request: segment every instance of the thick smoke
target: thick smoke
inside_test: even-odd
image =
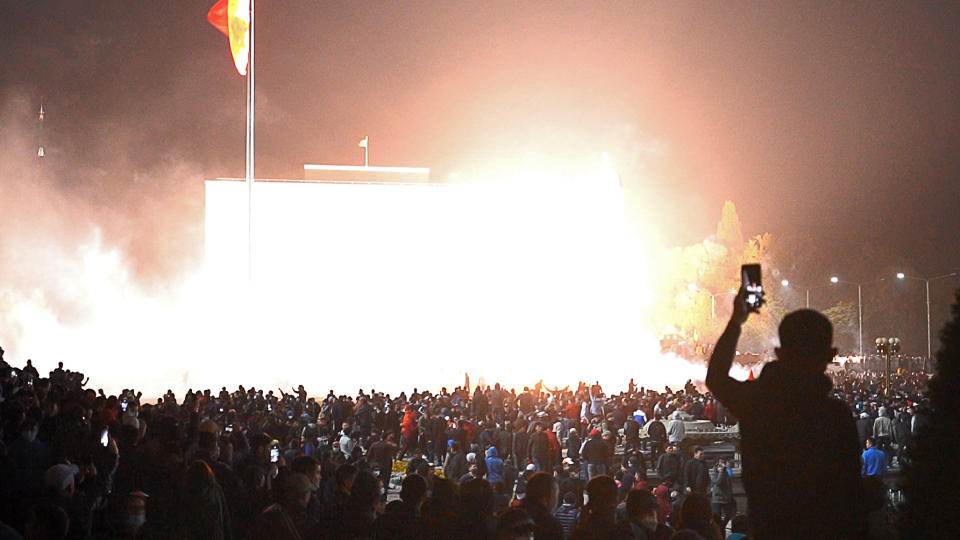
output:
[[[118,359],[135,362],[143,349],[157,348],[150,343],[163,341],[163,328],[148,327],[173,316],[169,310],[199,267],[202,257],[202,178],[198,168],[171,156],[149,166],[136,167],[122,156],[134,151],[118,125],[115,138],[97,145],[96,151],[116,155],[106,169],[72,157],[70,150],[91,143],[57,137],[56,113],[47,112],[42,129],[37,116],[40,101],[19,93],[7,93],[0,103],[0,209],[4,224],[0,230],[0,343],[6,350],[5,359],[20,366],[30,357],[41,370],[52,369],[58,360],[94,376],[92,384],[116,391],[118,382],[107,378],[119,370]],[[144,332],[131,336],[128,328],[139,320]],[[41,161],[35,156],[42,142],[47,156]],[[111,126],[99,126],[90,131],[110,130]],[[142,342],[134,349],[133,337]]]
[[[92,376],[91,385],[111,393],[133,384],[152,397],[171,387],[180,394],[189,387],[200,388],[239,384],[273,387],[295,383],[308,374],[294,369],[262,370],[244,349],[243,333],[222,323],[221,314],[205,294],[202,274],[203,170],[188,158],[150,146],[156,141],[110,115],[88,130],[89,140],[59,138],[57,108],[48,108],[43,131],[35,115],[38,103],[23,93],[3,99],[1,111],[2,132],[0,208],[5,221],[0,236],[0,342],[7,351],[7,359],[21,366],[29,356],[42,372],[52,368],[58,360]],[[654,332],[644,336],[636,374],[649,385],[676,385],[702,378],[704,366],[659,353]],[[625,133],[628,148],[614,151],[630,158],[624,167],[630,175],[654,179],[661,173],[654,158],[666,150],[660,145],[638,143],[650,138],[641,134]],[[326,379],[318,383],[352,391],[365,380],[346,377],[347,385]],[[43,141],[48,155],[41,166],[35,159],[36,148]],[[260,359],[276,356],[277,351],[263,350]],[[605,383],[623,383],[620,372]],[[444,382],[448,387],[458,383],[459,377]],[[662,267],[667,259],[653,258]]]

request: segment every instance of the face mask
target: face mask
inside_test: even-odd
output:
[[[640,520],[643,527],[650,531],[655,531],[658,526],[658,522],[656,514],[644,517]]]
[[[141,527],[145,524],[146,520],[146,514],[134,514],[126,516],[125,521],[128,526],[137,528]]]
[[[23,439],[27,441],[32,443],[36,439],[38,431],[36,430],[29,430],[28,431],[24,431],[21,435]]]

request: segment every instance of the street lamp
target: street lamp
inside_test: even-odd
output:
[[[830,279],[831,283],[836,284],[841,283],[853,285],[857,285],[858,295],[858,332],[859,356],[863,358],[862,322],[862,284],[860,283],[852,282],[841,280],[836,276],[832,276]]]
[[[691,292],[703,292],[710,296],[711,300],[711,319],[716,319],[716,297],[718,296],[730,294],[736,295],[738,291],[736,288],[731,288],[730,290],[717,293],[710,293],[708,290],[699,288],[695,283],[689,283],[687,288]]]
[[[828,285],[821,286],[815,287],[807,287],[803,285],[794,283],[793,286],[798,287],[798,289],[805,289],[805,306],[808,310],[810,307],[810,292],[812,289],[816,289],[828,286]],[[791,283],[788,279],[781,280],[781,285],[786,288],[787,287],[791,287]]]
[[[890,359],[892,354],[899,353],[901,349],[900,339],[896,337],[884,338],[886,337],[880,337],[875,340],[876,344],[876,352],[885,356],[885,397],[889,396],[890,374]]]
[[[726,291],[712,294],[710,294],[711,298],[711,311],[712,319],[716,319],[716,297],[718,296],[730,294],[737,294],[737,290],[733,287],[730,291]]]
[[[927,335],[927,359],[931,358],[932,354],[931,343],[931,327],[930,304],[930,281],[934,281],[940,279],[957,276],[959,272],[955,272],[929,278],[923,278],[908,276],[901,272],[897,272],[896,277],[901,280],[906,279],[921,281],[925,282],[926,300],[926,313]]]

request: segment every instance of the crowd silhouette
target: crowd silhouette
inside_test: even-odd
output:
[[[496,384],[390,395],[373,390],[315,397],[304,387],[272,390],[249,388],[189,391],[179,398],[172,391],[149,403],[133,388],[112,396],[88,387],[85,375],[59,366],[43,377],[30,361],[20,369],[0,359],[0,479],[0,538],[251,538],[426,538],[503,539],[526,538],[855,538],[872,534],[871,513],[883,506],[884,475],[908,462],[914,437],[926,423],[926,372],[897,373],[889,390],[878,372],[826,368],[833,356],[829,321],[806,309],[787,316],[781,325],[777,361],[767,364],[755,381],[737,381],[727,376],[746,312],[736,307],[731,322],[713,350],[704,388],[689,381],[682,389],[637,387],[632,379],[616,394],[582,381],[576,387],[548,388],[539,382],[518,392]],[[711,436],[684,427],[709,420],[716,438],[739,445],[739,455],[706,456]]]

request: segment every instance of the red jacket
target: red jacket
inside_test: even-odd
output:
[[[562,456],[561,447],[555,432],[551,431],[545,430],[550,448],[551,453],[554,460],[559,461]]]
[[[416,436],[418,427],[417,423],[418,415],[417,411],[411,408],[405,411],[404,417],[401,423],[401,430],[402,434],[405,439],[411,439]]]

